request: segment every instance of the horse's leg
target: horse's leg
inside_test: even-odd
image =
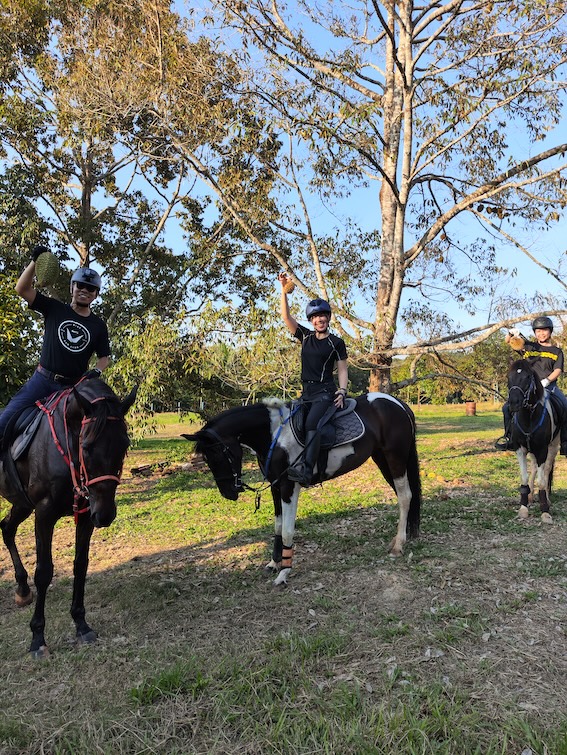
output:
[[[550,445],[548,449],[548,453],[544,463],[537,467],[537,476],[538,494],[541,516],[541,521],[546,524],[552,524],[553,520],[550,511],[550,500],[551,484],[555,460],[558,450],[558,439],[555,439]]]
[[[403,547],[406,541],[408,514],[412,497],[412,493],[407,474],[402,477],[393,480],[394,487],[397,497],[399,513],[397,532],[395,537],[392,540],[389,547],[389,553],[393,556],[400,556],[403,552]]]
[[[28,574],[20,557],[15,541],[17,530],[19,526],[24,520],[28,518],[31,512],[29,508],[18,506],[14,504],[9,512],[0,524],[4,542],[10,554],[14,566],[15,578],[17,584],[15,596],[15,601],[18,606],[25,606],[30,604],[33,600],[33,594],[29,587],[28,580]]]
[[[274,485],[272,488],[272,496],[274,504],[274,531],[275,529],[272,557],[271,561],[265,566],[266,571],[278,572],[281,567],[283,549],[282,526],[282,511],[281,494],[279,488]]]
[[[520,470],[521,483],[520,488],[520,507],[518,513],[519,519],[526,519],[529,515],[529,511],[528,507],[530,494],[533,489],[534,471],[534,461],[530,460],[531,471],[528,467],[528,462],[527,453],[524,449],[519,448],[516,453]],[[532,486],[529,485],[531,480]]]
[[[73,593],[71,612],[76,628],[76,637],[79,644],[90,644],[95,642],[97,638],[96,632],[89,627],[85,620],[85,614],[84,597],[86,577],[89,561],[90,542],[94,527],[92,520],[88,513],[80,515],[76,528]]]
[[[32,633],[32,640],[29,651],[34,658],[44,658],[49,657],[49,651],[46,644],[44,635],[45,623],[45,603],[47,591],[53,576],[52,543],[54,526],[59,517],[48,506],[43,510],[41,504],[36,508],[35,523],[36,555],[36,566],[34,578],[37,593],[34,613],[30,622],[30,626]]]
[[[278,575],[274,581],[274,585],[285,584],[292,568],[293,552],[293,543],[298,499],[301,487],[297,482],[293,487],[289,501],[282,500],[282,519],[281,526],[282,548],[281,569]]]

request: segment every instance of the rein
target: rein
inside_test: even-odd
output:
[[[290,422],[292,418],[301,406],[297,406],[290,412],[288,416],[284,419],[281,406],[279,410],[281,420],[278,429],[272,438],[265,465],[260,465],[263,476],[263,481],[256,487],[249,485],[242,480],[240,471],[236,470],[236,459],[228,446],[214,429],[208,428],[202,432],[214,439],[214,445],[220,446],[223,454],[227,460],[231,471],[231,476],[217,476],[216,480],[231,480],[237,491],[241,492],[245,490],[255,493],[255,511],[259,510],[261,502],[261,494],[266,490],[271,488],[280,481],[285,474],[286,469],[274,480],[270,482],[267,477],[273,453],[279,437],[286,424]]]
[[[108,474],[90,478],[85,464],[83,446],[83,434],[85,429],[95,418],[83,416],[78,437],[78,463],[73,462],[67,412],[69,399],[73,391],[73,386],[59,393],[54,401],[44,404],[39,400],[35,403],[47,417],[54,444],[69,468],[74,492],[73,506],[74,524],[78,524],[79,515],[85,513],[90,510],[88,486],[105,480],[112,480],[120,483],[121,472],[117,475]],[[63,417],[65,450],[60,441],[55,428],[54,413],[61,401],[63,401]],[[99,397],[90,402],[94,404],[105,400],[105,397]],[[109,416],[107,420],[120,420],[120,417]]]

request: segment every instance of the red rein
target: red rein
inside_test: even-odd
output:
[[[121,472],[117,475],[103,475],[93,478],[89,478],[84,459],[82,439],[85,427],[95,419],[84,416],[82,420],[78,441],[78,459],[79,475],[71,456],[67,415],[67,409],[68,401],[73,389],[70,388],[59,393],[54,401],[47,406],[37,400],[36,405],[47,415],[53,439],[56,447],[69,467],[74,491],[73,512],[75,524],[77,524],[79,515],[89,511],[89,486],[104,480],[113,480],[120,483]],[[66,452],[62,446],[55,429],[53,414],[61,400],[64,400],[63,412]],[[91,404],[104,400],[104,396],[93,400]],[[109,420],[119,420],[119,417],[108,417]]]

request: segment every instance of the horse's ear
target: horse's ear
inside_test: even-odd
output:
[[[122,411],[124,416],[130,408],[131,408],[135,401],[139,386],[135,385],[131,391],[121,402]]]
[[[93,410],[91,402],[83,396],[80,392],[76,390],[75,386],[73,386],[73,393],[76,399],[86,415],[91,415]]]

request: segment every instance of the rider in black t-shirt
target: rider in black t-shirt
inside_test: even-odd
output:
[[[288,469],[288,477],[302,485],[309,485],[318,456],[320,447],[320,435],[318,429],[318,423],[332,404],[342,409],[347,392],[348,378],[347,351],[344,341],[339,337],[329,332],[329,324],[331,317],[331,308],[324,299],[316,299],[307,304],[306,315],[314,330],[301,326],[290,313],[287,295],[284,288],[289,278],[282,272],[278,278],[282,286],[281,299],[281,316],[288,329],[302,343],[301,358],[302,400],[308,405],[305,421],[305,449],[301,462]],[[333,379],[333,372],[336,363],[339,388],[337,389]]]
[[[567,456],[567,399],[555,382],[564,370],[564,356],[562,350],[551,343],[551,335],[553,331],[553,321],[548,317],[538,317],[532,322],[532,327],[536,340],[530,341],[524,339],[522,348],[517,350],[521,358],[526,360],[534,371],[546,391],[552,394],[561,409],[561,439],[560,454]],[[500,450],[517,450],[517,446],[510,439],[511,417],[508,402],[503,405],[505,435],[496,442],[495,446]],[[519,335],[519,331],[510,331],[505,338],[508,344],[513,335]]]
[[[32,261],[26,268],[16,283],[16,292],[28,302],[29,307],[41,313],[46,323],[39,366],[31,377],[9,402],[0,415],[0,440],[3,435],[10,419],[24,408],[68,385],[74,384],[84,375],[91,377],[99,376],[109,363],[110,347],[107,327],[103,320],[91,312],[90,306],[98,294],[101,286],[101,279],[97,272],[89,268],[80,268],[72,275],[70,287],[71,293],[71,304],[66,304],[56,299],[45,296],[34,288],[35,262],[41,253],[48,251],[45,246],[36,246],[32,253]],[[98,358],[94,368],[89,371],[89,360],[95,352]]]

